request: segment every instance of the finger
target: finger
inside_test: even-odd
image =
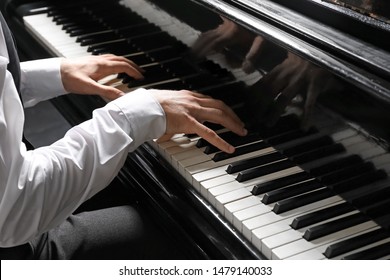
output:
[[[202,107],[195,115],[198,120],[202,122],[206,121],[222,125],[222,126],[241,136],[245,136],[247,133],[246,129],[244,128],[244,124],[232,110],[227,108],[221,107],[223,108],[216,108],[219,106],[215,106],[211,108],[207,107]]]
[[[138,71],[143,73],[144,72],[145,72],[141,67],[131,60],[123,56],[118,56],[114,55],[110,58],[114,61],[123,62],[128,64],[133,68],[134,68]]]
[[[212,129],[210,129],[202,124],[195,120],[194,120],[191,125],[193,129],[192,133],[195,133],[222,151],[226,152],[227,153],[233,153],[235,150],[235,148],[217,135]]]
[[[125,73],[130,76],[136,79],[143,79],[144,77],[142,73],[144,73],[143,69],[132,61],[124,57],[110,54],[104,54],[96,57],[99,59],[104,59],[101,61],[97,61],[101,68],[98,73],[96,73],[99,77],[118,73]]]
[[[173,136],[173,134],[165,134],[162,136],[158,139],[157,138],[157,143],[161,143],[169,141]]]
[[[235,122],[239,123],[243,126],[243,123],[233,110],[221,100],[212,98],[208,96],[200,95],[200,97],[198,97],[198,102],[202,107],[215,109],[220,110],[221,114],[222,117],[226,116],[227,117]]]
[[[107,64],[107,70],[111,72],[112,73],[125,73],[130,76],[136,79],[143,79],[144,77],[143,72],[145,71],[138,66],[130,63],[126,61],[122,60],[118,61],[111,61],[113,62]]]
[[[92,79],[91,79],[84,82],[85,84],[85,93],[94,94],[101,96],[110,100],[113,100],[119,97],[124,95],[124,93],[120,90],[114,87],[110,86],[103,85],[97,82]]]

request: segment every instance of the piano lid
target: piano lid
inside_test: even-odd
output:
[[[294,1],[276,0],[272,1],[268,0],[197,0],[197,2],[270,41],[328,71],[363,90],[382,102],[390,103],[390,51],[389,41],[383,38],[388,38],[390,31],[390,25],[383,22],[379,23],[374,18],[370,22],[363,20],[358,20],[350,15],[346,16],[338,11],[332,10],[321,1],[313,0],[300,0]],[[349,25],[352,21],[355,25]]]

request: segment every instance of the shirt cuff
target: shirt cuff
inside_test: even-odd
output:
[[[33,106],[41,101],[47,100],[63,94],[67,93],[63,86],[60,72],[61,60],[63,58],[48,58],[50,59],[45,59],[23,62],[21,64],[21,89],[24,106],[29,107]]]
[[[125,122],[122,126],[133,140],[135,146],[139,146],[144,142],[161,137],[166,132],[166,118],[165,113],[160,104],[147,89],[138,89],[112,101],[106,105],[107,109],[114,108],[119,108],[121,112],[125,117]]]

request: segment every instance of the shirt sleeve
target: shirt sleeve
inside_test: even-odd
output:
[[[0,192],[0,247],[7,247],[25,243],[40,234],[56,226],[62,222],[84,201],[107,186],[120,170],[128,154],[144,142],[159,137],[164,134],[166,126],[165,114],[160,105],[147,90],[139,89],[109,103],[104,107],[94,111],[92,119],[70,129],[63,138],[49,146],[30,151],[26,151],[23,145],[12,141],[1,142],[1,161],[10,160],[6,165],[1,165]],[[12,151],[12,156],[6,156]]]
[[[60,70],[61,60],[63,58],[47,58],[49,59],[44,59],[22,62],[20,63],[21,71],[21,91],[24,107],[31,107],[42,101],[50,99],[67,93],[63,86]]]

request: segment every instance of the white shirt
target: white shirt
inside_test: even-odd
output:
[[[121,97],[101,108],[94,111],[92,119],[70,129],[63,138],[49,146],[27,151],[22,141],[24,118],[23,108],[11,74],[7,69],[8,55],[2,30],[0,25],[0,247],[8,247],[22,244],[60,224],[84,201],[107,186],[121,168],[128,154],[144,142],[161,136],[165,131],[166,124],[165,115],[160,105],[147,90],[141,89]],[[65,93],[60,76],[60,62],[58,58],[21,63],[21,93],[25,107],[32,106],[39,102]]]

